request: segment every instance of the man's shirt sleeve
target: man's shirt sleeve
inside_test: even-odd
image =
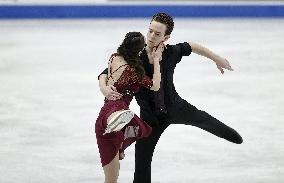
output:
[[[176,57],[176,63],[179,63],[181,60],[183,56],[189,56],[191,54],[192,50],[191,45],[190,47],[189,43],[185,42],[183,43],[179,43],[173,46]]]
[[[103,74],[108,74],[108,68],[106,68],[103,72],[98,75],[98,79],[99,81],[99,77]]]

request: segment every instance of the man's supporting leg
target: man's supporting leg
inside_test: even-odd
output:
[[[175,114],[172,121],[176,124],[183,124],[195,126],[204,130],[217,136],[225,139],[229,141],[237,144],[241,144],[243,141],[242,137],[241,137],[237,131],[223,123],[206,112],[201,110],[199,110],[194,106],[185,101],[182,105],[183,105],[180,109],[177,114]]]
[[[137,141],[136,140],[135,151],[135,167],[134,178],[133,183],[151,183],[151,165],[153,153],[156,145],[161,135],[168,125],[162,124],[161,125],[157,127],[153,127],[152,133],[149,137],[141,139]]]

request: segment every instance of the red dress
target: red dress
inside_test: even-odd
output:
[[[129,65],[127,65],[120,77],[114,84],[118,92],[124,96],[120,99],[114,101],[106,99],[103,107],[102,107],[98,117],[96,121],[95,128],[96,135],[102,166],[109,164],[114,158],[119,151],[119,158],[120,160],[124,158],[124,150],[136,140],[145,137],[149,136],[152,130],[150,126],[136,115],[135,114],[133,118],[130,123],[126,125],[123,129],[117,132],[112,132],[108,134],[103,135],[104,132],[107,125],[107,119],[112,113],[116,111],[125,109],[129,109],[129,104],[133,98],[133,94],[138,91],[141,86],[148,88],[152,87],[153,83],[151,79],[145,75],[141,80],[133,67]]]

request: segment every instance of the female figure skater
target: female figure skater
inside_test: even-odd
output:
[[[139,32],[128,32],[126,35],[122,43],[117,50],[117,53],[111,55],[108,65],[108,78],[106,84],[109,85],[113,85],[122,96],[120,100],[109,100],[105,99],[105,102],[96,121],[95,130],[101,161],[105,176],[105,183],[116,183],[119,175],[119,160],[124,159],[124,150],[137,139],[149,136],[151,132],[151,127],[149,126],[131,111],[129,109],[129,105],[133,97],[134,93],[138,92],[140,87],[145,87],[151,90],[158,91],[160,87],[161,76],[160,71],[160,62],[163,50],[165,45],[161,43],[155,50],[151,56],[155,59],[153,64],[154,70],[153,79],[151,79],[145,75],[145,72],[139,57],[139,54],[143,49],[145,45],[145,37]]]

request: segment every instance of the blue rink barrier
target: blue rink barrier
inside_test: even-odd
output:
[[[284,17],[284,5],[19,5],[15,6],[7,5],[0,5],[0,18],[5,19],[27,19],[40,18],[44,19],[79,18],[126,18],[149,17],[158,12],[166,12],[175,17],[202,17],[206,18],[211,17],[256,17]]]

